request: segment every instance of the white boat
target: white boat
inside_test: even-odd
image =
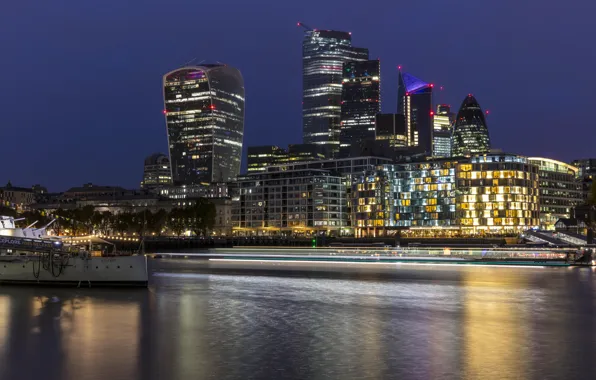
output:
[[[128,255],[95,256],[77,246],[65,244],[61,238],[47,236],[46,229],[51,223],[41,228],[34,228],[35,223],[25,228],[17,228],[15,222],[22,220],[0,215],[0,284],[12,283],[56,285],[71,285],[88,287],[99,286],[140,286],[147,287],[148,281],[147,258],[143,255]]]

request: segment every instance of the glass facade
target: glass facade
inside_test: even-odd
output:
[[[352,223],[355,227],[357,236],[371,236],[371,228],[404,227],[443,227],[456,225],[455,210],[455,174],[456,162],[434,160],[425,162],[385,165],[375,170],[353,177],[351,202],[352,206]],[[377,235],[376,230],[372,234]]]
[[[248,173],[259,172],[265,171],[270,166],[280,163],[287,155],[287,153],[285,149],[275,146],[252,146],[248,147],[247,158],[247,169]]]
[[[167,128],[172,177],[175,183],[189,185],[214,182],[227,182],[235,180],[240,171],[244,126],[244,85],[242,76],[237,69],[223,64],[184,67],[165,74],[163,79],[165,114]]]
[[[452,156],[461,156],[487,153],[490,149],[490,141],[488,129],[482,109],[476,99],[470,94],[464,99],[456,117],[452,134]]]
[[[510,155],[482,155],[470,157],[469,162],[460,162],[457,167],[457,177],[456,216],[458,224],[463,228],[493,230],[505,230],[514,231],[539,225],[539,192],[538,167],[534,165],[525,157]]]
[[[376,140],[389,140],[389,146],[393,148],[403,148],[408,146],[408,136],[405,124],[405,120],[403,114],[377,114],[376,119],[376,137],[375,135]]]
[[[380,110],[380,60],[368,60],[370,61],[352,62],[344,63],[343,68],[341,112],[340,149],[340,156],[346,157],[349,156],[351,145],[369,139],[375,139],[375,119]]]
[[[399,71],[398,96],[398,112],[404,115],[406,128],[408,139],[408,146],[416,146],[421,148],[425,152],[432,155],[433,133],[433,116],[432,93],[433,85],[425,82],[409,74]]]
[[[433,156],[438,157],[451,157],[451,141],[452,127],[455,117],[455,116],[450,110],[450,105],[438,105],[433,118],[433,124],[434,128],[433,135]]]
[[[540,227],[543,229],[554,229],[554,226],[558,219],[563,218],[570,218],[572,209],[583,202],[583,193],[582,184],[578,177],[579,168],[566,163],[546,158],[533,157],[529,159],[532,164],[537,165],[539,169],[540,205]]]
[[[499,154],[457,159],[440,159],[384,165],[352,176],[350,199],[351,211],[351,221],[357,237],[368,236],[389,235],[392,229],[409,229],[427,231],[437,228],[448,231],[452,234],[476,234],[481,232],[502,234],[526,229],[539,225],[539,192],[538,167],[530,163],[527,158],[508,154]]]
[[[272,166],[288,163],[300,162],[317,161],[326,159],[326,153],[324,147],[320,145],[310,144],[290,144],[287,150],[276,146],[254,146],[248,148],[248,173],[261,172],[265,171]]]
[[[326,30],[308,30],[305,34],[303,42],[303,137],[304,143],[327,145],[332,155],[338,154],[339,148],[342,87],[342,77],[343,63],[351,61],[368,61],[368,49],[352,47],[351,34],[346,32]]]

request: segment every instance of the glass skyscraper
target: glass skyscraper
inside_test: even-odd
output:
[[[368,49],[352,47],[351,34],[346,32],[327,30],[306,30],[303,43],[303,143],[327,145],[330,153],[336,155],[339,149],[342,85],[342,71],[344,62],[368,60]]]
[[[375,119],[380,110],[380,60],[367,60],[369,61],[350,62],[344,63],[343,70],[341,108],[340,145],[340,156],[348,156],[350,151],[351,145],[367,139],[371,140],[375,140]]]
[[[455,114],[451,113],[449,105],[442,104],[438,105],[434,115],[433,122],[434,129],[433,134],[433,156],[438,157],[451,157],[451,140],[452,126]]]
[[[490,149],[490,140],[487,126],[483,112],[475,97],[470,94],[463,101],[456,117],[452,134],[452,156],[459,156],[479,154],[488,152]]]
[[[163,78],[164,98],[164,112],[167,129],[172,177],[175,184],[191,185],[200,183],[227,182],[235,180],[240,171],[243,139],[245,95],[243,78],[239,70],[224,64],[208,64],[180,68],[165,74]]]
[[[408,146],[415,146],[420,147],[422,151],[432,154],[433,138],[433,116],[432,93],[433,85],[409,74],[399,71],[398,94],[398,113],[404,115],[408,139]]]

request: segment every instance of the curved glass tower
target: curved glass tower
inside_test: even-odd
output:
[[[163,78],[164,98],[164,111],[166,122],[173,183],[190,185],[204,183],[233,181],[240,172],[244,125],[245,90],[242,76],[238,69],[222,64],[204,64],[206,65],[184,67],[165,74]]]
[[[487,153],[490,149],[490,140],[488,130],[483,111],[474,96],[469,94],[464,100],[459,110],[455,121],[451,139],[452,149],[452,156],[456,157],[459,156]]]

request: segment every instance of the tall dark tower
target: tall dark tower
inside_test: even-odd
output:
[[[242,76],[238,69],[223,64],[204,64],[206,65],[184,67],[165,74],[163,78],[164,109],[168,138],[170,160],[173,182],[188,185],[215,182],[227,182],[235,180],[240,171],[244,125],[244,85]]]
[[[380,110],[380,60],[368,60],[370,61],[348,62],[343,65],[341,112],[340,151],[340,156],[348,156],[351,148],[352,144],[359,144],[362,140],[375,140],[375,119]]]
[[[475,97],[470,94],[464,99],[459,110],[455,121],[451,139],[452,145],[452,156],[462,156],[470,154],[487,153],[490,149],[490,141],[488,129],[483,112]]]
[[[339,31],[312,29],[298,23],[306,29],[303,42],[303,143],[324,145],[334,156],[339,150],[342,84],[342,70],[344,62],[355,61],[368,61],[368,49],[352,47],[351,33]]]
[[[408,146],[417,146],[429,154],[432,154],[433,134],[433,118],[432,93],[433,85],[400,70],[398,80],[398,113],[404,115],[406,128],[408,139]]]

